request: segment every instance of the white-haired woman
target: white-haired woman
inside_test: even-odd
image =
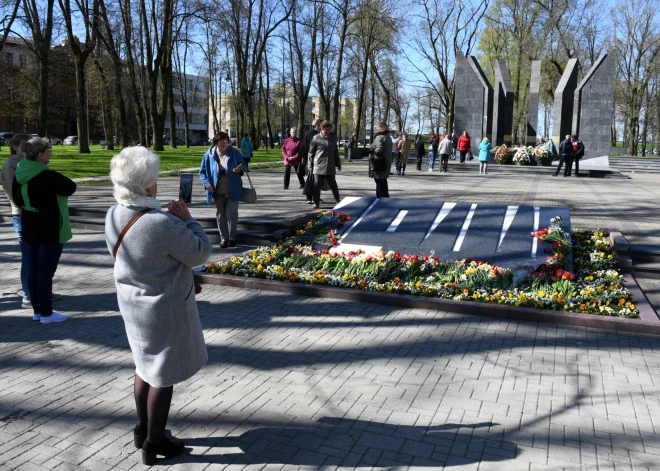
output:
[[[39,321],[43,324],[65,321],[67,316],[52,310],[52,280],[57,269],[64,243],[72,238],[68,208],[68,199],[76,190],[76,185],[73,181],[48,167],[51,157],[50,143],[48,139],[36,137],[20,144],[20,151],[25,157],[17,165],[12,185],[13,200],[21,209],[22,243],[26,245],[23,254],[27,257],[28,271],[28,284],[33,310],[33,320]]]
[[[106,218],[105,235],[108,248],[115,257],[114,274],[119,306],[136,367],[134,390],[138,421],[133,433],[135,446],[142,449],[143,464],[152,465],[158,455],[170,458],[184,452],[183,442],[167,438],[164,434],[173,392],[173,385],[189,379],[206,363],[208,357],[196,304],[192,267],[205,263],[212,250],[212,244],[197,221],[192,216],[183,201],[171,201],[162,211],[160,201],[156,199],[159,162],[159,157],[143,147],[128,147],[112,158],[110,176],[114,186],[114,196],[118,204],[109,209]]]
[[[298,167],[300,163],[300,152],[302,141],[297,135],[297,130],[295,127],[289,130],[290,135],[283,143],[281,149],[285,167],[284,186],[284,190],[288,189],[290,181],[291,168],[293,167],[299,180],[300,189],[304,188],[305,184],[303,176],[298,173]]]

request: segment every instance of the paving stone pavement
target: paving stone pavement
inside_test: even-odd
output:
[[[187,454],[154,469],[191,470],[483,470],[657,470],[660,466],[660,338],[546,324],[490,319],[429,310],[407,309],[338,300],[311,298],[252,290],[205,286],[197,301],[209,353],[209,364],[190,380],[176,386],[168,427],[190,447]],[[67,295],[54,306],[71,317],[62,324],[42,325],[33,321],[16,296],[20,255],[11,224],[0,223],[0,470],[141,470],[140,455],[133,447],[131,431],[136,419],[132,395],[133,363],[116,301],[111,260],[100,233],[79,230],[66,246],[55,280],[55,290]]]

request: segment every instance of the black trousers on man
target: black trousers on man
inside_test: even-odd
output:
[[[448,154],[440,154],[441,160],[441,165],[440,170],[445,172],[446,173],[448,169],[448,162],[450,155]]]
[[[416,158],[416,166],[417,170],[421,170],[422,163],[423,157],[424,156],[418,155]]]
[[[336,182],[335,175],[313,175],[313,201],[315,206],[318,206],[320,203],[320,197],[321,191],[325,181],[327,181],[330,188],[334,197],[335,202],[338,203],[340,202],[340,197],[337,183]]]
[[[387,178],[381,179],[374,178],[374,180],[376,184],[376,197],[379,198],[389,198],[389,194],[388,183]]]
[[[560,158],[558,167],[554,174],[556,176],[558,175],[563,165],[565,165],[564,170],[564,177],[571,176],[571,169],[573,162],[573,157],[569,154],[562,154]]]
[[[575,164],[575,176],[578,177],[579,177],[579,164],[580,158],[574,155],[573,160]]]

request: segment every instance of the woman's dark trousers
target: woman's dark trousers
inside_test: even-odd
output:
[[[298,167],[296,164],[295,166],[289,165],[285,165],[284,185],[284,189],[288,189],[290,181],[291,171],[292,166],[294,170],[299,181],[300,187],[301,188],[303,188],[305,183],[303,176],[298,173]]]
[[[52,313],[52,281],[58,265],[64,244],[56,243],[40,243],[28,242],[24,239],[22,244],[25,244],[28,261],[29,270],[28,275],[28,285],[34,314],[39,314],[43,317],[49,317]]]
[[[459,151],[460,155],[460,162],[463,163],[464,163],[466,159],[467,151]]]
[[[336,182],[335,175],[313,175],[314,181],[313,192],[313,200],[315,205],[318,206],[320,203],[320,196],[321,190],[325,181],[327,181],[331,189],[335,202],[340,202],[340,197],[337,183]]]
[[[381,179],[373,178],[376,183],[376,194],[377,198],[389,198],[388,182],[387,178],[383,179]]]

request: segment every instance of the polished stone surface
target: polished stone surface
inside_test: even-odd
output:
[[[574,102],[574,94],[578,84],[578,74],[579,66],[578,59],[570,59],[565,68],[564,72],[556,89],[554,95],[552,138],[556,144],[564,140],[565,135],[572,134],[572,125]]]
[[[458,136],[465,130],[471,137],[471,145],[473,154],[478,154],[479,144],[484,137],[491,137],[492,132],[493,102],[493,88],[476,59],[472,56],[465,57],[461,53],[457,52],[455,77],[456,87],[454,109],[454,130]]]
[[[538,135],[539,137],[538,124],[539,102],[540,85],[542,80],[541,70],[542,66],[542,61],[532,61],[531,66],[530,92],[528,109],[527,132],[527,145],[535,145]]]
[[[493,136],[492,140],[494,146],[504,144],[511,147],[512,141],[514,103],[514,91],[508,68],[504,60],[495,60],[495,78],[494,95],[493,118]]]

